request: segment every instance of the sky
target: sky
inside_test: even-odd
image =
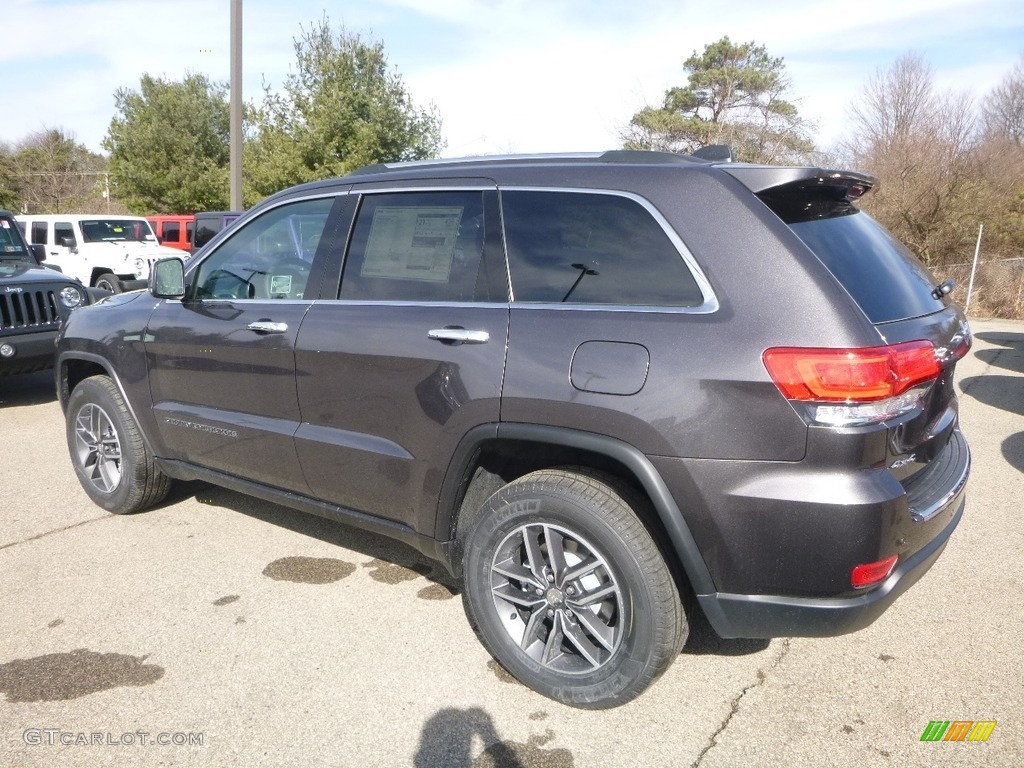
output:
[[[378,0],[243,0],[243,100],[260,100],[265,85],[278,89],[295,62],[293,39],[326,14],[332,25],[383,42],[390,66],[400,74],[418,107],[434,105],[441,117],[446,156],[603,150],[621,147],[620,132],[640,107],[660,104],[666,88],[686,84],[685,59],[726,34],[735,42],[753,41],[766,47],[770,56],[782,58],[800,114],[816,123],[815,144],[825,150],[848,134],[849,110],[873,75],[886,70],[903,54],[918,53],[933,68],[938,89],[965,92],[979,100],[1005,77],[1024,53],[1024,17],[1019,0],[860,0],[856,3],[821,0],[702,0]],[[142,73],[177,80],[192,71],[226,83],[230,78],[230,0],[4,0],[0,44],[0,81],[5,92],[0,109],[0,143],[11,145],[42,129],[60,128],[97,153],[115,111],[114,93],[119,87],[138,89]]]

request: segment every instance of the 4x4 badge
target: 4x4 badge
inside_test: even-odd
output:
[[[911,454],[895,461],[890,465],[890,469],[898,469],[907,465],[915,461],[916,459],[916,454]]]

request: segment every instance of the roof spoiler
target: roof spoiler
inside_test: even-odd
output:
[[[792,167],[747,165],[739,164],[734,166],[722,168],[722,170],[734,177],[755,194],[761,194],[777,188],[788,187],[793,191],[829,188],[845,190],[845,198],[858,199],[877,185],[877,179],[869,175],[852,171],[829,170],[813,167]]]

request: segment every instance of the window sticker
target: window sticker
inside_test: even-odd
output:
[[[292,275],[272,275],[270,278],[270,291],[271,295],[284,294],[291,294],[292,279]]]
[[[405,207],[382,206],[375,209],[369,236],[360,273],[360,277],[414,280],[428,282],[448,282],[452,264],[454,249],[464,208],[460,206]]]

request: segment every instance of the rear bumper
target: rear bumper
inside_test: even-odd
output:
[[[962,518],[965,501],[965,492],[963,486],[944,509],[952,514],[952,518],[934,538],[905,560],[901,560],[892,574],[880,585],[861,595],[838,598],[797,598],[777,596],[718,593],[698,596],[699,603],[716,632],[723,638],[764,638],[794,636],[835,636],[860,630],[873,622],[904,592],[920,579],[936,561]]]

